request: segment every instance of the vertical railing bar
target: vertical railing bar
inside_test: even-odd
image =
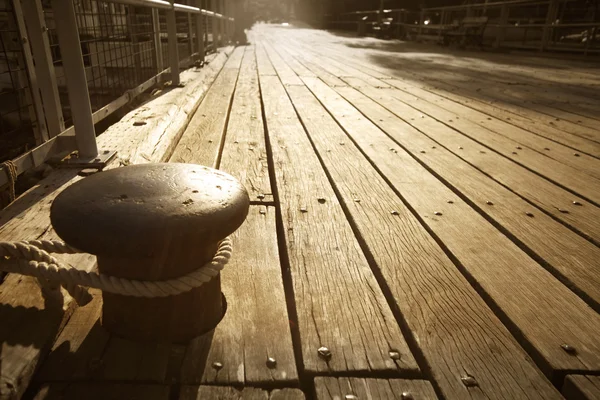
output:
[[[80,157],[86,158],[97,157],[98,151],[88,88],[76,20],[74,6],[72,0],[52,0],[52,7],[55,14],[61,16],[60,23],[56,24],[56,28],[65,74],[77,145]]]
[[[13,0],[13,9],[17,26],[21,40],[21,46],[25,63],[26,71],[29,82],[29,88],[32,96],[34,112],[37,122],[33,127],[36,144],[41,144],[49,139],[43,107],[39,91],[38,83],[34,68],[34,63],[28,42],[28,38],[20,0]]]
[[[177,36],[176,17],[174,9],[166,11],[167,21],[168,39],[169,59],[170,63],[171,79],[173,86],[177,86],[180,84],[179,69],[179,60],[178,49]],[[173,4],[173,0],[171,0],[171,4]]]
[[[161,73],[164,69],[163,64],[163,57],[162,42],[160,30],[159,10],[154,8],[152,10],[152,22],[154,34],[154,44],[156,56],[156,61],[155,59],[156,65],[157,73]]]
[[[47,125],[49,136],[53,137],[64,131],[65,127],[61,103],[58,91],[54,67],[52,60],[48,35],[43,13],[42,5],[40,0],[24,0],[23,14],[27,27],[33,59],[35,60],[35,71],[39,81],[40,93]]]
[[[211,22],[213,33],[213,50],[215,51],[218,49],[219,45],[219,24],[218,19],[214,16],[213,15]],[[211,11],[218,12],[217,8],[217,4],[218,0],[211,0]]]
[[[205,60],[204,34],[203,19],[203,14],[197,14],[194,16],[196,23],[196,41],[197,45],[196,48],[198,55],[198,60],[202,62]],[[197,7],[201,8],[201,0],[196,0]]]

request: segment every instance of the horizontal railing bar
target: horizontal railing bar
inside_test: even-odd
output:
[[[175,2],[172,6],[170,2],[162,0],[104,0],[113,3],[152,8],[168,10],[173,10],[180,12],[186,12],[194,14],[199,14],[220,19],[227,19],[234,22],[234,18],[225,16],[221,14],[212,11],[201,9],[197,7],[176,3]]]
[[[71,126],[56,136],[27,152],[12,160],[16,167],[18,175],[44,164],[49,158],[61,152],[76,150],[75,135],[74,127]],[[170,77],[170,68],[167,68],[138,86],[127,91],[122,95],[108,104],[92,113],[93,123],[96,124],[103,120],[133,100],[142,93],[163,81],[163,76]],[[180,66],[185,67],[190,65],[197,57],[199,53],[194,53],[179,62]],[[7,175],[4,171],[4,168],[0,168],[0,188],[8,183]]]

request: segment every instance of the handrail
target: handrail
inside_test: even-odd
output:
[[[198,38],[204,37],[201,31],[203,23],[200,18],[203,16],[224,22],[213,24],[213,39],[219,42],[232,33],[234,18],[220,13],[189,5],[163,0],[96,0],[110,3],[127,5],[133,7],[146,7],[154,10],[152,15],[154,27],[158,26],[158,10],[167,10],[167,35],[171,39],[177,36],[176,19],[168,15],[173,12],[194,15],[196,27],[195,41],[191,27],[188,31],[191,55],[185,60],[178,60],[177,40],[168,40],[170,62],[165,61],[166,69],[162,67],[162,62],[156,64],[161,66],[155,75],[94,112],[83,112],[85,123],[81,123],[83,117],[79,116],[78,121],[73,118],[74,126],[55,133],[50,140],[42,141],[33,149],[18,157],[14,161],[17,167],[17,175],[41,164],[55,153],[66,149],[63,144],[75,151],[72,138],[76,137],[78,143],[95,143],[94,124],[105,118],[130,101],[138,94],[170,76],[175,87],[179,80],[179,63],[189,64],[188,60],[204,60],[204,43],[197,43]],[[77,60],[77,65],[63,61],[62,68],[81,73],[69,76],[85,74],[85,66],[81,60],[83,56],[79,45],[62,47],[66,43],[65,39],[80,37],[71,0],[52,0],[53,7],[59,7],[72,17],[72,22],[62,26],[59,41],[63,55],[68,54],[71,60]],[[85,99],[89,100],[87,84],[70,85],[67,78],[67,88],[70,97],[74,94],[78,104],[85,103]],[[40,48],[50,53],[47,30],[38,29],[34,32],[41,32],[39,37],[23,38],[24,44],[31,40],[44,44]],[[162,57],[160,34],[154,33],[156,44],[155,52],[157,57]],[[41,0],[31,0],[36,13],[43,15]],[[21,31],[26,33],[26,26],[33,23],[38,25],[44,21],[31,19],[22,23]],[[0,187],[9,182],[4,170],[0,167]],[[36,55],[33,47],[25,46],[24,51],[33,53],[32,58],[41,61],[42,57]],[[42,82],[49,87],[57,88],[56,78]],[[222,4],[219,8],[221,12],[231,10],[223,4],[225,0],[215,0]],[[57,97],[58,113],[55,119],[62,119],[60,101]],[[27,65],[27,69],[35,74],[34,65]],[[54,67],[51,62],[46,66],[51,72]],[[39,108],[43,118],[43,106]]]

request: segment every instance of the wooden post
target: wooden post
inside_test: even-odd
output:
[[[196,48],[198,55],[198,60],[204,61],[205,57],[204,31],[203,16],[204,15],[198,14],[195,15],[196,27],[195,25],[196,31],[196,40],[197,48]],[[196,6],[201,8],[201,0],[196,0]]]
[[[169,163],[171,164],[144,164],[118,168],[88,177],[70,186],[55,198],[51,211],[51,219],[54,229],[65,242],[83,251],[97,255],[99,273],[122,278],[149,281],[158,281],[176,278],[192,272],[212,259],[221,241],[236,230],[245,220],[249,207],[249,197],[245,189],[236,179],[220,171],[198,165]],[[109,331],[132,340],[175,343],[185,342],[214,328],[223,316],[224,312],[219,275],[201,286],[177,295],[149,298],[115,294],[104,292],[102,324]]]
[[[168,42],[169,57],[169,61],[171,76],[172,86],[177,86],[180,84],[179,67],[179,57],[178,48],[177,33],[176,18],[175,9],[166,11],[167,20]],[[170,0],[172,6],[175,1]]]
[[[501,10],[500,24],[502,25],[497,33],[496,39],[494,45],[496,48],[500,47],[503,42],[505,38],[507,29],[506,25],[508,24],[509,14],[509,8],[507,4],[503,4]]]
[[[98,155],[95,131],[84,65],[74,7],[72,0],[52,0],[52,7],[55,15],[60,15],[60,23],[56,23],[56,28],[65,74],[69,99],[76,136],[76,140],[80,158],[92,158]]]
[[[557,18],[559,6],[559,0],[551,0],[549,4],[545,24],[543,30],[540,51],[544,51],[548,44],[549,39],[552,28],[552,26]]]
[[[154,42],[155,62],[156,72],[159,73],[164,70],[163,57],[161,35],[160,30],[159,9],[152,9],[152,21],[154,36]]]
[[[39,81],[40,92],[45,116],[47,124],[49,137],[56,136],[66,129],[65,127],[61,103],[58,91],[55,73],[46,26],[42,7],[41,0],[24,0],[23,13],[29,35],[29,41],[35,62],[35,71]]]

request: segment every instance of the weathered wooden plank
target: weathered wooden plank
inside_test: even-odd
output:
[[[440,107],[425,101],[415,101],[414,97],[394,89],[381,88],[376,90],[382,95],[391,97],[398,102],[408,104],[416,110],[441,122],[452,127],[460,134],[470,138],[485,146],[489,150],[497,152],[517,163],[587,198],[599,205],[600,201],[600,180],[590,176],[583,175],[575,168],[562,163],[514,143],[498,135],[493,134],[479,126],[457,117],[456,113],[449,112]],[[366,86],[353,78],[344,78],[345,81],[356,87]],[[584,157],[592,159],[588,156]]]
[[[77,308],[52,346],[51,350],[34,379],[38,382],[46,382],[89,379],[102,368],[101,358],[109,339],[109,334],[101,325],[100,321],[102,300],[100,291],[92,290],[93,300],[85,306]]]
[[[588,154],[600,157],[600,144],[593,139],[599,136],[594,130],[556,118],[537,113],[489,95],[476,88],[464,86],[453,86],[444,82],[437,81],[430,86],[424,86],[424,89],[469,107],[485,113],[490,117],[500,119],[513,125],[521,127],[529,131]],[[411,84],[404,80],[390,79],[385,81],[395,87],[401,88]]]
[[[537,398],[551,398],[557,395],[550,384],[527,358],[516,342],[410,210],[351,142],[343,131],[306,88],[294,86],[287,90],[315,147],[360,236],[383,277],[435,380],[446,398],[466,398],[471,389],[460,382],[470,376],[477,381],[477,392],[480,397],[500,398],[511,391],[511,397],[518,398],[528,392],[531,384],[537,387]],[[386,178],[404,182],[401,192],[411,190],[411,207],[419,207],[414,198],[419,196],[440,199],[457,197],[439,183],[447,193],[436,193],[428,187],[435,178],[416,163],[412,164],[386,149],[383,153],[394,156],[395,174]],[[474,237],[463,235],[470,241],[482,247],[479,253],[484,253],[487,245]],[[493,337],[498,346],[490,347],[488,337]],[[487,234],[493,234],[494,228],[490,226]],[[362,129],[360,135],[370,135]],[[358,121],[354,114],[352,120]]]
[[[600,221],[597,217],[598,209],[595,205],[562,189],[532,172],[491,151],[486,147],[440,123],[434,119],[376,89],[356,83],[360,91],[405,121],[409,125],[426,134],[441,145],[524,198],[528,200],[555,218],[562,221],[587,237],[596,240],[600,235]],[[343,95],[352,95],[352,89],[340,88],[339,92]],[[515,149],[517,153],[523,151]]]
[[[420,380],[382,379],[318,377],[313,381],[315,381],[316,400],[338,400],[351,398],[377,400],[403,400],[407,399],[422,400],[434,400],[438,398],[431,384],[427,381]]]
[[[439,238],[458,259],[468,275],[477,282],[490,298],[513,323],[518,331],[535,348],[534,355],[550,377],[555,371],[565,371],[582,368],[593,372],[600,367],[600,344],[591,333],[600,328],[589,328],[593,320],[600,327],[600,319],[595,312],[521,251],[466,204],[456,198],[455,194],[432,176],[407,153],[344,101],[331,92],[326,96],[327,90],[321,86],[319,98],[351,137]],[[575,357],[562,350],[561,344],[579,342],[576,346],[590,351],[582,358],[582,352]],[[307,115],[303,120],[307,127],[311,117]],[[307,104],[301,103],[299,109],[308,110]],[[349,153],[340,159],[355,159]],[[320,119],[314,126],[323,126],[324,122]],[[532,315],[540,319],[535,323],[531,322]],[[409,140],[415,140],[415,135],[408,134]],[[535,301],[539,301],[545,305],[539,308]],[[434,210],[440,211],[439,217],[433,214]],[[310,84],[311,88],[319,89],[316,84]],[[460,180],[467,174],[459,173]],[[546,328],[540,329],[544,324],[548,324]],[[296,89],[289,88],[290,93]]]
[[[178,400],[201,400],[208,399],[231,400],[305,400],[303,392],[298,389],[276,389],[270,392],[262,389],[252,388],[237,389],[232,387],[216,386],[184,386],[181,390],[181,394]]]
[[[0,287],[3,293],[0,299],[0,325],[7,330],[0,332],[0,340],[3,344],[0,356],[0,399],[17,399],[27,386],[37,365],[55,338],[57,332],[70,316],[73,306],[72,298],[65,296],[65,303],[46,308],[34,279],[9,274]],[[182,73],[181,80],[186,85],[159,96],[129,114],[98,137],[99,149],[118,149],[118,160],[110,164],[108,168],[134,163],[159,162],[167,158],[189,120],[189,115],[195,110],[210,84],[224,64],[231,47],[213,57],[209,66],[200,70],[189,70]],[[57,170],[0,213],[0,241],[41,239],[46,240],[58,239],[50,224],[49,211],[52,200],[65,188],[79,179],[75,170]],[[94,267],[96,258],[86,254],[70,256],[61,256],[60,259],[87,270]],[[20,326],[3,323],[12,320],[11,314],[37,309],[42,311],[27,314],[27,323]],[[143,121],[145,125],[135,124]],[[65,312],[55,312],[61,309]]]
[[[97,293],[91,303],[76,310],[73,316],[60,335],[36,379],[40,382],[90,379],[106,381],[146,382],[168,382],[171,378],[186,383],[203,382],[237,384],[297,383],[298,379],[278,257],[274,209],[261,206],[252,206],[246,223],[233,236],[235,256],[222,274],[223,291],[228,303],[228,309],[224,318],[214,331],[191,342],[182,358],[181,372],[169,374],[169,369],[180,370],[173,356],[181,347],[168,344],[139,343],[109,335],[100,325],[101,298]],[[215,362],[221,363],[223,368],[216,370],[210,366]],[[276,366],[267,364],[268,357],[275,359]],[[276,337],[271,332],[279,332]]]
[[[211,167],[215,167],[218,160],[218,156],[222,148],[226,125],[244,51],[243,47],[238,47],[234,51],[193,116],[171,157],[169,162],[190,163],[197,163]],[[211,164],[206,161],[202,163],[194,160],[211,160]]]
[[[539,136],[533,135],[525,130],[494,118],[489,118],[482,113],[419,88],[410,87],[390,91],[392,96],[412,104],[419,100],[417,108],[421,107],[424,102],[436,105],[436,108],[431,108],[432,112],[430,115],[445,124],[463,132],[470,132],[469,136],[487,144],[486,138],[496,135],[504,139],[495,142],[493,149],[505,154],[510,154],[519,147],[531,149],[536,152],[523,152],[519,159],[523,158],[540,157],[539,153],[545,157],[558,161],[563,164],[570,166],[596,179],[600,178],[600,160],[580,153]]]
[[[551,93],[550,99],[555,103],[564,93],[554,88],[549,90],[547,85],[541,88],[536,88],[535,92],[527,91],[526,98],[511,98],[506,92],[495,88],[505,87],[503,82],[491,81],[478,76],[475,81],[471,75],[473,69],[485,70],[496,66],[492,63],[488,63],[477,69],[465,62],[452,73],[445,72],[447,59],[444,59],[444,69],[432,73],[430,64],[424,68],[415,68],[414,53],[408,53],[408,65],[401,59],[395,64],[403,68],[382,68],[388,63],[372,63],[373,58],[385,60],[380,53],[376,53],[367,49],[363,49],[359,52],[340,51],[341,46],[333,46],[321,40],[318,46],[312,46],[307,48],[305,43],[293,42],[298,48],[303,46],[303,53],[310,51],[320,51],[321,57],[333,58],[344,63],[351,63],[353,67],[380,79],[393,77],[404,78],[404,83],[413,86],[418,82],[422,82],[421,85],[428,85],[432,83],[445,85],[452,84],[460,88],[461,93],[472,88],[476,85],[480,88],[476,91],[476,98],[487,95],[493,94],[496,98],[501,97],[501,101],[491,101],[494,107],[504,107],[509,103],[514,103],[516,112],[522,112],[557,127],[570,128],[569,132],[574,130],[584,137],[589,134],[598,139],[598,131],[581,126],[583,117],[577,115],[577,124],[569,123],[563,119],[557,122],[557,117],[561,110],[553,108],[550,116],[543,114],[538,110],[539,106],[530,100],[540,94]],[[519,90],[524,91],[531,85],[531,81],[523,82],[526,86],[519,86]],[[560,101],[561,106],[571,106],[568,100],[573,101],[571,98]],[[575,76],[580,75],[581,67],[577,71],[569,71]],[[290,41],[290,36],[279,39]],[[507,71],[503,70],[502,75],[507,77]],[[381,70],[384,74],[373,73]],[[596,128],[597,122],[590,126]],[[392,54],[402,57],[401,53]],[[537,110],[528,109],[529,105]],[[470,59],[468,63],[473,63],[474,59]],[[581,107],[582,103],[576,103]]]
[[[600,398],[600,376],[572,375],[567,375],[562,390],[563,396],[568,400],[592,400]]]
[[[56,384],[46,385],[38,391],[33,400],[79,400],[83,399],[90,400],[169,400],[169,387],[161,385],[138,384],[134,385],[119,383],[74,383],[72,384]]]
[[[538,257],[542,259],[572,287],[580,293],[598,309],[600,304],[600,264],[598,260],[600,256],[599,248],[543,213],[535,212],[531,205],[506,188],[490,179],[420,132],[412,128],[394,115],[360,93],[352,89],[340,89],[339,92],[366,116],[415,157],[420,160],[437,175],[469,199],[478,207],[480,212],[494,220]],[[308,85],[322,102],[327,102],[327,106],[339,121],[343,120],[348,124],[357,124],[351,118],[358,119],[360,115],[333,91],[315,81],[306,80]],[[525,214],[529,210],[536,213],[533,219]],[[396,146],[395,142],[389,141],[389,147]]]
[[[216,328],[210,339],[200,338],[191,342],[187,348],[182,368],[181,381],[186,384],[197,383],[213,383],[235,385],[266,384],[299,383],[292,343],[278,252],[275,221],[275,211],[273,207],[251,206],[247,220],[233,236],[234,255],[230,263],[222,273],[223,292],[228,304],[227,311],[223,319]],[[267,358],[275,359],[275,365],[268,364]],[[218,369],[213,368],[213,363],[220,363],[222,367]]]
[[[279,203],[280,202],[286,252],[293,284],[295,305],[301,342],[304,367],[308,373],[326,372],[393,371],[414,374],[418,368],[398,327],[376,280],[310,144],[278,77],[260,75],[260,84],[273,158]],[[331,358],[319,356],[317,351],[323,345],[332,352]],[[400,354],[400,360],[393,361],[388,353],[393,350]]]
[[[284,85],[302,85],[302,83],[298,77],[291,69],[271,47],[265,42],[261,41],[258,45],[264,47],[264,49],[281,80]]]
[[[254,46],[247,46],[243,59],[227,127],[222,157],[219,164],[219,168],[235,176],[248,190],[251,201],[262,203],[272,202],[273,198],[268,170],[268,163],[265,139],[265,135],[260,98],[256,61],[254,53]]]

